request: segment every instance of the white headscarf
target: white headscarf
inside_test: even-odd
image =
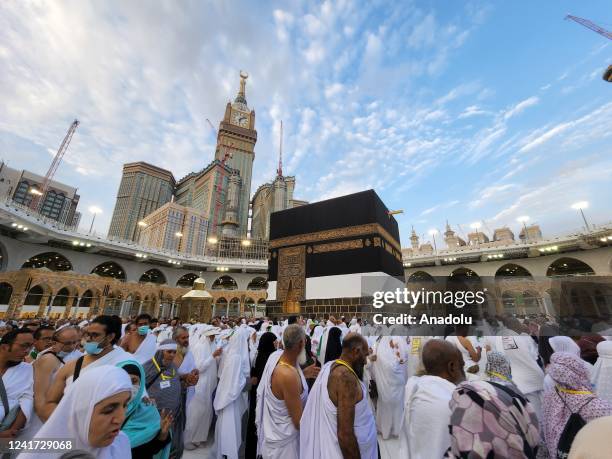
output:
[[[597,344],[598,359],[595,364],[591,380],[595,387],[596,394],[600,397],[612,403],[612,341],[603,341]]]
[[[85,372],[72,384],[67,387],[64,395],[57,407],[47,421],[37,433],[33,439],[60,439],[69,438],[73,440],[73,449],[85,450],[99,459],[111,459],[131,457],[131,450],[128,437],[121,431],[110,446],[97,449],[89,444],[89,430],[94,407],[98,403],[121,392],[130,392],[132,385],[130,378],[126,371],[119,367],[108,365],[104,365]],[[45,454],[45,458],[59,458],[63,453]],[[39,457],[37,453],[19,455],[20,457],[29,458]]]
[[[554,336],[549,338],[549,343],[554,352],[565,352],[573,354],[580,357],[580,348],[576,342],[567,336]]]

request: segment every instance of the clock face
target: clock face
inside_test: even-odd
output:
[[[233,124],[243,127],[248,127],[249,123],[249,119],[247,114],[243,113],[242,112],[234,111],[231,118]]]

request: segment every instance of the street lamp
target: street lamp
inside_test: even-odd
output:
[[[88,235],[89,233],[90,235],[93,228],[93,226],[95,219],[95,218],[98,213],[102,213],[102,211],[99,207],[95,206],[91,206],[90,205],[89,210],[93,215]]]
[[[523,216],[521,216],[516,219],[518,222],[523,223],[523,225],[525,233],[525,241],[529,240],[528,239],[528,232],[526,224],[527,221],[529,221],[529,217],[525,215]]]
[[[438,230],[436,229],[432,229],[428,232],[432,237],[434,245],[434,250],[437,255],[437,248],[436,244],[435,235],[438,234]]]
[[[575,203],[570,207],[575,210],[579,210],[585,224],[587,231],[590,231],[589,225],[584,214],[583,209],[584,209],[588,208],[589,204],[587,201],[580,201]]]
[[[212,236],[208,238],[208,242],[211,244],[216,244],[218,241],[217,237],[213,236]]]

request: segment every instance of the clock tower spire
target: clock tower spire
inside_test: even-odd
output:
[[[248,226],[248,216],[253,162],[255,157],[254,148],[257,138],[257,132],[255,128],[255,111],[248,108],[246,97],[246,83],[249,76],[245,71],[239,71],[240,83],[239,90],[233,101],[227,103],[224,116],[219,126],[215,159],[221,161],[227,157],[226,164],[233,169],[237,170],[240,178],[240,188],[235,202],[238,225],[236,236],[246,238]]]

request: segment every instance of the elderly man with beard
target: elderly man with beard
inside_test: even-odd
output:
[[[368,399],[365,385],[362,381],[364,369],[369,351],[367,342],[361,335],[350,333],[344,339],[342,345],[342,353],[339,359],[325,364],[311,391],[303,413],[300,431],[300,458],[306,459],[333,458],[352,458],[377,459],[378,455],[377,434],[375,420]]]
[[[305,332],[301,326],[295,323],[286,327],[283,334],[284,350],[276,351],[269,356],[257,390],[256,420],[258,439],[258,454],[267,459],[272,458],[295,459],[299,458],[299,429],[303,408],[308,396],[308,385],[300,366],[306,362],[305,343]]]

